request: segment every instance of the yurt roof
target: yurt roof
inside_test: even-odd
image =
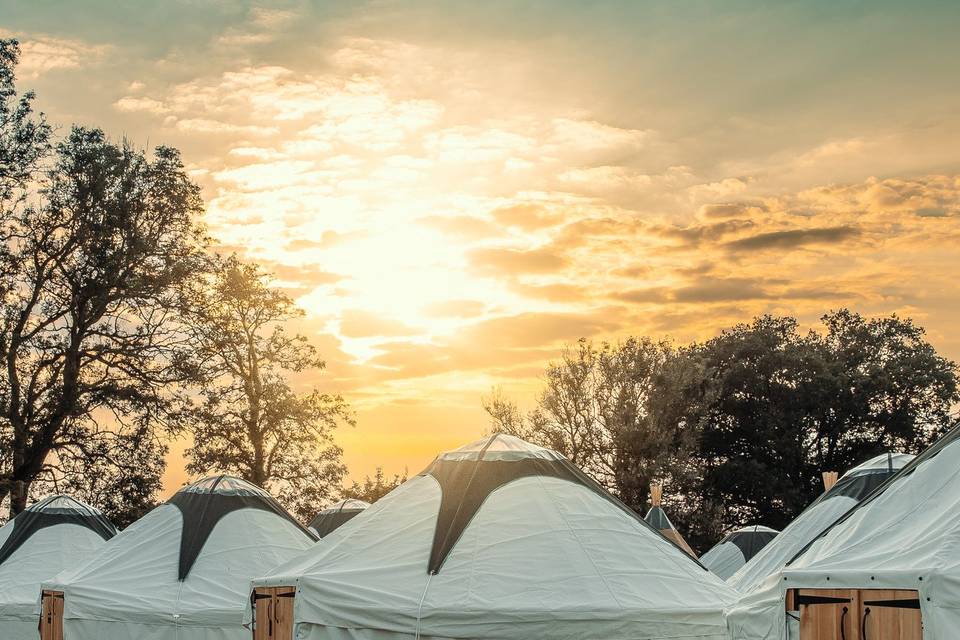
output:
[[[702,564],[722,578],[727,579],[775,538],[779,532],[771,528],[759,525],[754,525],[741,528],[731,532],[715,545],[700,558]]]
[[[842,475],[838,481],[812,503],[771,541],[732,576],[727,580],[730,585],[742,591],[748,591],[758,585],[768,576],[776,572],[810,542],[850,509],[913,459],[912,455],[900,453],[890,453],[876,456],[852,468]]]
[[[429,467],[371,506],[345,530],[337,530],[312,549],[253,582],[257,585],[297,586],[297,623],[352,629],[357,638],[386,638],[395,633],[433,637],[608,637],[722,636],[718,612],[735,597],[725,585],[557,453],[510,436],[495,435],[438,456]]]
[[[42,583],[64,570],[85,563],[103,548],[116,531],[112,524],[96,509],[68,496],[51,496],[32,505],[0,529],[0,552],[3,558],[0,569],[0,636],[15,638],[36,637],[37,629],[36,605]]]
[[[923,637],[932,640],[953,639],[960,624],[960,475],[960,429],[958,425],[836,520],[777,572],[751,592],[729,614],[730,629],[741,639],[780,638],[784,596],[788,589],[867,589],[900,592],[917,591],[923,622]]]
[[[309,529],[322,539],[361,513],[371,505],[367,502],[355,499],[345,499],[327,507],[320,511],[309,524]]]
[[[108,540],[117,533],[116,528],[99,510],[67,495],[53,495],[38,501],[26,509],[3,527],[9,532],[4,535],[0,547],[0,565],[6,561],[37,532],[43,529],[63,524],[71,524],[89,529],[104,540]]]
[[[84,625],[104,637],[140,637],[147,634],[143,624],[153,628],[166,626],[232,628],[240,634],[243,613],[249,600],[249,579],[311,547],[317,540],[274,500],[269,493],[242,479],[222,475],[205,478],[180,489],[172,498],[129,526],[89,562],[46,582],[44,587],[65,592],[65,632],[73,625]]]

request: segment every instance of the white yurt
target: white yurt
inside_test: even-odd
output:
[[[750,560],[726,581],[741,592],[748,592],[780,569],[807,544],[866,496],[913,459],[912,455],[900,453],[887,453],[875,457],[847,471],[835,484],[808,507]]]
[[[697,558],[696,554],[672,523],[661,505],[662,501],[662,484],[655,483],[650,486],[651,503],[651,507],[644,518],[645,521],[686,552],[692,557]]]
[[[350,525],[331,534],[313,549],[253,582],[255,595],[292,596],[292,625],[279,634],[266,635],[263,605],[254,607],[255,637],[282,640],[378,640],[423,639],[623,640],[641,638],[725,639],[721,610],[732,603],[736,593],[557,453],[506,435],[495,435],[441,455],[424,471],[372,505]]]
[[[313,545],[316,538],[296,522],[267,492],[241,479],[218,474],[189,485],[119,534],[96,558],[78,570],[63,573],[44,587],[63,594],[63,635],[70,640],[249,640],[250,632],[241,625],[249,603],[249,580],[288,560]]]
[[[728,623],[732,637],[742,640],[818,640],[832,630],[839,637],[880,640],[954,640],[960,627],[960,439],[960,425],[856,505],[827,530],[729,612]]]
[[[116,533],[115,527],[96,509],[68,496],[55,495],[36,502],[0,528],[0,631],[2,640],[36,640],[38,636],[38,602],[42,583],[67,568],[84,563],[100,550]]]
[[[320,538],[324,538],[338,528],[361,513],[371,505],[367,502],[355,499],[346,499],[327,507],[319,512],[317,516],[310,522],[309,529]]]
[[[759,525],[754,525],[735,530],[727,535],[700,558],[700,562],[720,578],[726,580],[738,570],[776,537],[779,531]]]

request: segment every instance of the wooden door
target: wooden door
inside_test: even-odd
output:
[[[293,640],[294,612],[294,605],[295,589],[288,587],[281,587],[276,589],[275,597],[274,616],[274,636],[273,640]]]
[[[864,590],[860,591],[862,606],[861,627],[863,632],[861,640],[921,640],[923,636],[919,596],[918,591],[908,590]]]
[[[62,592],[43,590],[42,595],[40,629],[40,634],[41,640],[63,640],[63,609],[64,597]]]
[[[922,621],[918,592],[911,590],[800,589],[788,591],[787,610],[800,610],[800,640],[923,640]]]
[[[254,640],[273,640],[273,629],[272,620],[274,595],[276,590],[272,588],[261,587],[254,590],[253,597],[254,621],[253,636]]]
[[[263,587],[254,589],[253,598],[254,615],[253,640],[293,640],[293,610],[295,591],[293,587]]]
[[[854,590],[801,589],[796,591],[794,598],[794,606],[800,611],[800,640],[861,640],[859,633],[859,605],[858,592]]]

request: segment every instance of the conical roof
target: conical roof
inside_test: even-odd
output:
[[[738,529],[728,534],[718,543],[700,558],[701,563],[722,579],[727,579],[738,570],[776,537],[779,532],[773,529],[759,525],[754,525]]]
[[[226,628],[240,634],[243,614],[249,599],[249,579],[309,548],[316,540],[264,490],[241,479],[228,476],[210,476],[182,488],[174,496],[123,531],[89,563],[50,582],[48,588],[64,591],[64,636],[82,639],[97,637],[150,637],[158,626]]]
[[[355,499],[344,499],[323,509],[318,514],[310,523],[309,528],[322,539],[356,516],[371,505],[367,502]]]
[[[727,580],[730,585],[743,592],[748,591],[779,570],[814,538],[826,529],[841,516],[913,459],[912,455],[900,453],[885,453],[872,458],[846,472],[832,488],[824,493],[808,507],[773,540]]]
[[[960,425],[922,454],[907,464],[832,524],[784,567],[755,590],[731,614],[731,628],[742,638],[775,638],[773,622],[783,610],[783,595],[787,589],[798,588],[897,590],[905,602],[913,590],[920,594],[914,605],[921,608],[924,639],[943,640],[954,637],[960,625],[960,465]]]
[[[50,579],[65,569],[83,564],[97,553],[117,531],[99,510],[69,496],[57,495],[43,499],[32,505],[0,529],[0,627],[4,638],[37,637],[37,618],[35,609],[42,582]]]
[[[551,638],[724,637],[719,612],[734,596],[727,587],[557,453],[510,436],[495,435],[438,456],[428,468],[374,504],[346,528],[336,531],[308,552],[254,581],[255,585],[297,585],[296,621],[304,634],[321,627],[349,628],[356,638],[406,637]]]
[[[662,485],[655,483],[651,486],[651,507],[644,518],[645,521],[685,552],[692,558],[696,558],[696,554],[673,524],[660,504],[662,495]]]

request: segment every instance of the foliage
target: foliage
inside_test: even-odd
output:
[[[187,349],[177,325],[180,308],[179,287],[201,268],[204,237],[194,221],[202,210],[198,187],[190,181],[176,150],[159,146],[151,158],[128,145],[111,143],[100,130],[76,128],[56,147],[48,170],[31,178],[39,183],[40,204],[3,209],[4,245],[0,284],[0,349],[5,365],[0,381],[3,402],[0,438],[7,453],[0,462],[0,499],[10,494],[13,515],[24,508],[33,483],[80,485],[93,479],[86,469],[105,465],[114,470],[146,475],[130,476],[150,485],[157,457],[145,464],[144,452],[162,455],[162,447],[155,444],[134,453],[123,448],[131,438],[152,439],[177,416],[175,388],[193,377]]]
[[[382,468],[377,466],[374,476],[366,476],[362,483],[353,482],[351,486],[343,490],[342,495],[343,499],[355,499],[364,501],[372,504],[395,489],[406,481],[408,476],[406,472],[402,475],[396,474],[391,478],[387,478]]]
[[[664,504],[692,547],[705,550],[730,528],[758,523],[782,529],[821,492],[820,473],[825,470],[843,471],[883,451],[919,452],[951,423],[950,409],[959,399],[956,365],[937,354],[918,325],[895,316],[869,320],[846,309],[823,316],[824,332],[801,333],[794,318],[765,316],[724,331],[713,339],[678,349],[642,337],[596,347],[583,339],[547,367],[544,386],[534,410],[525,416],[498,391],[483,400],[494,430],[509,432],[562,452],[637,511],[645,509],[650,479],[666,480]]]
[[[340,423],[353,424],[354,420],[344,398],[314,389],[307,393],[296,393],[288,379],[289,375],[325,366],[305,336],[287,333],[283,324],[303,314],[288,296],[268,285],[268,276],[258,267],[231,257],[218,261],[211,281],[202,283],[191,291],[190,311],[185,320],[196,356],[200,359],[205,381],[188,427],[193,437],[193,445],[187,452],[190,473],[230,472],[274,492],[280,501],[302,518],[308,518],[322,505],[334,498],[347,470],[341,460],[342,450],[333,444],[332,432]]]
[[[670,479],[683,472],[692,443],[690,430],[682,415],[683,401],[681,390],[675,383],[689,377],[691,362],[682,358],[668,343],[631,338],[618,344],[603,343],[598,347],[583,339],[573,347],[564,350],[558,362],[552,363],[546,368],[544,388],[538,397],[536,408],[524,417],[498,390],[484,400],[484,407],[491,417],[494,430],[513,434],[561,452],[635,509],[640,509],[648,497],[650,480]]]

